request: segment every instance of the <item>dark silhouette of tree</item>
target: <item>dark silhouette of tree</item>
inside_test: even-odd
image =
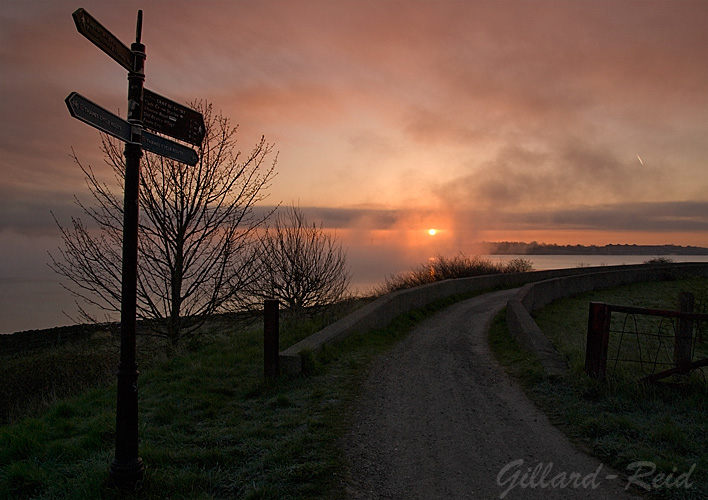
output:
[[[193,167],[145,152],[141,161],[138,289],[138,315],[148,323],[154,333],[169,338],[174,345],[192,335],[212,314],[245,301],[244,294],[255,278],[253,247],[255,231],[270,214],[256,215],[253,205],[265,198],[265,191],[274,175],[277,157],[267,164],[272,148],[262,137],[248,156],[242,159],[236,148],[236,129],[222,113],[215,114],[210,104],[199,102],[192,106],[204,115],[207,135],[198,151],[199,162]],[[122,194],[125,164],[121,143],[102,134],[102,150],[107,165],[112,169],[116,183],[113,187],[101,181],[90,166],[84,167],[72,150],[74,159],[84,173],[94,203],[87,205],[75,198],[85,217],[91,221],[91,229],[76,217],[67,228],[56,221],[62,235],[64,247],[50,265],[60,275],[68,280],[67,289],[83,302],[109,316],[120,311],[123,204]],[[96,320],[78,301],[81,319]]]
[[[256,299],[272,298],[280,300],[286,309],[299,313],[308,310],[313,312],[319,308],[336,302],[342,299],[346,293],[350,278],[346,263],[346,254],[336,236],[323,231],[322,227],[308,222],[303,212],[294,204],[278,211],[271,224],[267,225],[260,236],[256,260],[261,271],[256,281],[252,283],[251,292]]]

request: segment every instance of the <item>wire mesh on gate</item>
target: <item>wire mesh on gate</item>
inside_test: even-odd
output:
[[[622,316],[616,312],[612,322],[611,321],[607,361],[607,375],[634,378],[641,378],[653,375],[676,366],[675,353],[675,340],[678,332],[679,324],[678,318],[662,316],[652,316],[633,313],[626,313]],[[694,321],[691,338],[690,360],[697,359],[697,347],[702,331],[701,324],[706,322]],[[701,368],[696,368],[697,372],[706,380],[705,374]]]
[[[697,373],[705,382],[707,377],[702,368],[708,367],[708,347],[702,342],[708,320],[708,315],[693,313],[693,296],[686,293],[683,299],[691,301],[680,305],[681,311],[673,311],[604,304],[592,302],[590,308],[586,354],[586,371],[590,376],[601,379],[607,376],[630,380],[657,381],[670,376],[677,376],[680,381],[688,380],[691,373]]]

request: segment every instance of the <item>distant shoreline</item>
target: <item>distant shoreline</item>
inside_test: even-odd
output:
[[[708,248],[694,247],[680,247],[672,245],[653,246],[625,245],[609,245],[598,247],[575,245],[564,246],[533,243],[503,242],[490,244],[478,244],[469,249],[481,258],[488,259],[494,262],[519,258],[531,261],[535,271],[566,268],[643,264],[660,256],[677,263],[688,262],[708,262]],[[50,342],[67,337],[78,338],[73,330],[81,325],[67,325],[67,316],[61,311],[70,310],[74,302],[66,300],[66,292],[57,284],[50,292],[43,289],[50,284],[42,282],[29,282],[25,288],[20,287],[21,283],[12,283],[13,289],[21,292],[16,296],[6,295],[11,302],[3,304],[8,312],[17,315],[3,317],[7,322],[4,330],[0,330],[0,352],[6,348],[1,339],[18,333],[27,332],[27,336],[34,336],[41,332],[49,331],[46,341]],[[368,294],[382,283],[385,273],[373,276],[362,276],[359,280],[351,282],[351,290],[357,293]],[[406,268],[402,266],[397,272],[405,272]]]
[[[708,248],[692,246],[664,245],[647,245],[613,244],[601,246],[563,245],[539,243],[511,242],[485,242],[481,244],[486,247],[487,255],[631,255],[654,256],[689,255],[708,255]]]

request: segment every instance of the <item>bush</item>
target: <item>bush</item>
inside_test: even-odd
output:
[[[521,258],[516,258],[506,262],[494,263],[479,256],[468,256],[461,253],[452,259],[439,255],[433,258],[426,264],[422,264],[411,271],[392,275],[386,278],[384,284],[376,288],[376,294],[382,294],[444,280],[471,277],[494,274],[526,272],[534,270],[531,261]]]
[[[643,262],[644,264],[661,265],[671,264],[674,262],[672,258],[666,257],[654,257],[654,258],[647,260]]]

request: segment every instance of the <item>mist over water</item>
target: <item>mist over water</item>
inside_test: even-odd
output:
[[[572,268],[641,264],[654,258],[648,255],[482,255],[481,257],[495,263],[504,263],[519,258],[531,261],[535,271]],[[366,293],[382,283],[386,276],[395,273],[391,271],[377,276],[381,279],[363,279],[369,275],[358,274],[353,277],[351,285],[352,290],[358,289],[362,293]],[[708,262],[708,256],[678,255],[672,255],[667,257],[676,263],[687,262]],[[409,266],[401,268],[394,272],[405,272],[418,267],[424,261],[420,261]]]
[[[26,262],[37,262],[38,246],[24,247],[25,253],[14,257],[15,261],[0,274],[0,335],[19,331],[49,328],[74,324],[71,318],[77,314],[73,296],[61,286],[58,278],[48,266],[30,265]],[[365,295],[371,293],[375,287],[382,284],[387,276],[417,268],[425,259],[402,255],[395,248],[388,249],[349,248],[348,260],[352,274],[350,289],[355,295]],[[645,255],[634,256],[630,255],[487,255],[483,258],[496,262],[505,262],[516,257],[531,260],[535,270],[542,270],[610,265],[641,264],[653,257]],[[683,256],[668,256],[675,262],[708,262],[708,256]],[[45,256],[47,247],[43,246],[41,251]],[[43,261],[50,261],[48,256]]]

